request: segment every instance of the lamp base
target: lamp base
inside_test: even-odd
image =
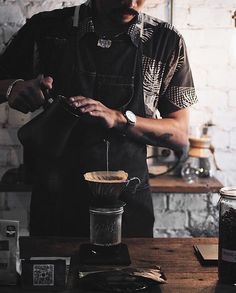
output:
[[[82,265],[130,265],[131,263],[130,257],[127,245],[122,243],[116,245],[110,246],[100,246],[89,243],[85,243],[87,244],[81,244],[80,249],[77,255],[73,256],[73,263],[76,263]]]

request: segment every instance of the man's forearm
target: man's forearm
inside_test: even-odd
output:
[[[188,144],[188,136],[187,131],[180,126],[179,123],[170,118],[158,119],[147,118],[137,117],[137,122],[135,127],[129,127],[127,134],[147,144],[159,146],[164,146],[176,149],[183,146]]]
[[[177,114],[175,113],[169,117],[161,119],[149,118],[145,118],[137,116],[137,120],[135,126],[129,126],[126,130],[126,135],[143,143],[151,145],[168,147],[175,150],[184,149],[182,148],[188,146],[188,112],[185,110],[180,110]],[[122,130],[127,122],[125,118],[121,116],[119,124],[118,129]]]

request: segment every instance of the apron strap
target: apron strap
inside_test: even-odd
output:
[[[75,9],[73,19],[73,27],[78,27],[79,21],[79,14],[81,5],[79,5],[75,7]],[[86,5],[91,7],[91,0],[87,0],[84,4],[83,2],[83,5]]]
[[[81,5],[79,5],[75,7],[75,9],[73,19],[73,27],[78,27],[79,21],[79,14]]]

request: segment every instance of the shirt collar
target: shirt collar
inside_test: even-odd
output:
[[[78,35],[79,39],[81,38],[86,34],[92,32],[96,32],[92,17],[92,0],[88,0],[83,4],[75,7],[73,26],[78,28]],[[138,47],[139,42],[143,32],[143,15],[140,13],[137,18],[135,22],[130,25],[127,30],[126,33],[128,35],[135,46]],[[80,18],[80,9],[82,5],[87,6],[85,7],[84,8],[84,12],[82,17],[83,19]]]

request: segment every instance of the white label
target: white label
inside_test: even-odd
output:
[[[222,249],[222,259],[223,261],[232,262],[236,263],[236,251],[234,250]]]

